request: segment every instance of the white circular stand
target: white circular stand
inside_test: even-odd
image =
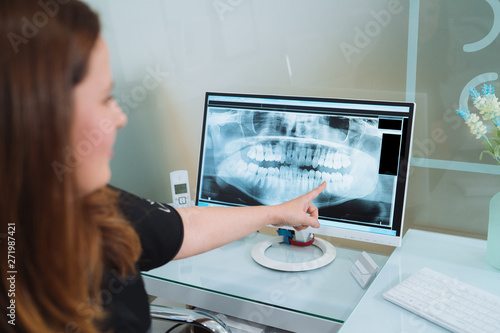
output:
[[[277,236],[261,242],[254,246],[251,252],[252,257],[256,262],[265,267],[276,270],[293,272],[313,270],[325,266],[334,260],[336,256],[336,250],[334,246],[328,242],[319,238],[315,238],[313,245],[318,247],[323,253],[322,257],[306,262],[292,263],[277,261],[266,256],[265,252],[269,247],[283,242],[283,236]]]

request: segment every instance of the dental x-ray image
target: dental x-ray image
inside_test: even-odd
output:
[[[209,107],[206,115],[202,151],[201,198],[208,201],[230,203],[237,205],[278,204],[301,195],[320,185],[324,180],[328,186],[314,201],[322,218],[372,225],[391,226],[392,205],[396,184],[396,175],[379,174],[383,137],[377,117],[307,112],[260,110],[248,108]]]

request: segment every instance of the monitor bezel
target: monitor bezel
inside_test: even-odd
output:
[[[198,206],[200,198],[202,181],[201,181],[205,140],[206,124],[210,97],[246,98],[270,100],[280,99],[290,101],[294,101],[306,100],[312,102],[323,102],[340,103],[364,105],[373,105],[395,107],[401,107],[407,109],[408,121],[408,125],[404,134],[406,156],[400,160],[397,180],[398,210],[394,217],[399,225],[395,228],[396,234],[392,235],[367,231],[362,231],[346,228],[327,226],[322,225],[319,229],[310,229],[316,234],[326,236],[377,244],[399,247],[402,242],[406,203],[413,136],[415,109],[415,103],[404,101],[375,100],[343,98],[311,96],[286,95],[263,94],[224,92],[206,92],[202,125],[201,140],[197,177],[195,205]],[[392,113],[401,115],[401,113],[394,112],[387,112],[388,117]],[[322,220],[320,217],[320,224]]]

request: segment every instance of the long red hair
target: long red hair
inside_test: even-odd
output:
[[[82,199],[77,194],[72,166],[66,165],[73,112],[73,89],[85,77],[89,57],[100,32],[99,18],[88,6],[79,1],[49,2],[29,0],[1,0],[0,5],[0,162],[0,305],[3,310],[15,303],[15,320],[5,314],[0,317],[0,327],[3,332],[61,332],[70,331],[96,332],[100,320],[105,317],[99,296],[104,270],[116,270],[123,276],[133,273],[140,253],[139,239],[132,227],[121,217],[117,209],[117,195],[109,189],[102,189]]]

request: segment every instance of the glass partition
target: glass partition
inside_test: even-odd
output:
[[[191,180],[191,194],[195,191],[204,97],[206,91],[416,101],[416,122],[405,226],[486,237],[489,198],[500,189],[500,166],[487,156],[480,160],[481,140],[476,140],[455,110],[460,106],[474,108],[468,95],[468,88],[488,83],[499,89],[497,60],[500,53],[500,2],[492,0],[360,0],[342,1],[320,0],[179,0],[117,1],[87,0],[102,15],[105,37],[110,47],[116,87],[114,95],[129,117],[129,125],[120,132],[113,165],[113,184],[166,203],[170,200],[168,172],[178,169],[188,169]]]

